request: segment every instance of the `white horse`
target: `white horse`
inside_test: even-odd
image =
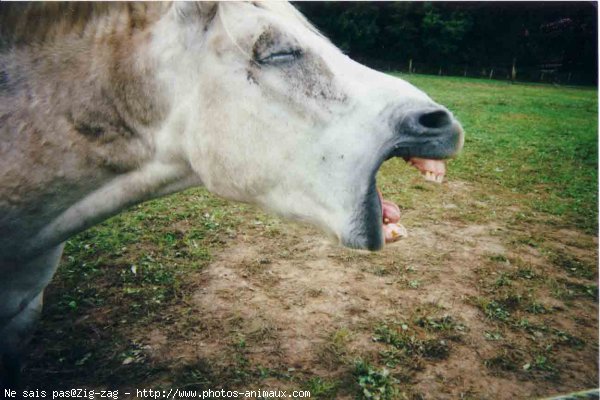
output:
[[[380,198],[374,178],[382,162],[397,155],[419,168],[429,180],[440,181],[444,174],[444,159],[455,155],[463,146],[462,128],[449,111],[406,82],[372,70],[349,59],[317,31],[289,4],[279,2],[239,3],[200,3],[0,4],[0,276],[0,346],[7,382],[18,377],[18,359],[41,309],[43,291],[54,274],[66,239],[131,205],[197,185],[225,198],[256,204],[281,215],[314,223],[349,247],[376,250],[403,234],[397,206]]]

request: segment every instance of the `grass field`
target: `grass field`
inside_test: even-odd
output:
[[[526,195],[523,204],[533,212],[544,212],[564,218],[570,225],[574,224],[589,233],[596,234],[598,220],[597,199],[598,183],[597,166],[597,93],[596,89],[563,88],[535,85],[512,85],[502,82],[414,76],[405,77],[453,111],[467,129],[465,154],[452,165],[452,173],[459,179]]]
[[[409,237],[373,254],[346,250],[331,243],[313,228],[287,223],[247,205],[228,203],[199,188],[137,206],[68,241],[60,270],[47,291],[45,310],[25,371],[25,384],[32,388],[77,387],[121,389],[149,388],[310,390],[311,398],[450,399],[509,399],[534,398],[598,386],[597,90],[496,82],[456,78],[400,75],[455,112],[467,133],[463,155],[450,163],[446,182],[440,186],[426,182],[400,160],[389,160],[382,168],[377,179],[386,197],[400,204]]]

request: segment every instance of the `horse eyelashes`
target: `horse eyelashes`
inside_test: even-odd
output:
[[[302,52],[298,48],[293,50],[287,50],[275,52],[262,59],[257,61],[263,64],[280,64],[289,63],[295,61],[302,56]]]

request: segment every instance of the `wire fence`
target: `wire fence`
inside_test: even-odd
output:
[[[533,82],[566,85],[597,85],[597,76],[595,72],[571,68],[559,63],[550,63],[535,65],[521,65],[510,62],[502,64],[478,65],[435,65],[414,60],[408,60],[403,63],[378,60],[364,59],[358,61],[379,70],[409,73],[448,76],[459,76],[495,80],[510,81]]]

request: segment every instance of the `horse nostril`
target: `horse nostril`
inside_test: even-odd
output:
[[[437,111],[428,112],[421,115],[418,119],[419,124],[425,128],[436,129],[443,128],[448,126],[452,124],[452,119],[448,112],[443,110],[435,110]]]

